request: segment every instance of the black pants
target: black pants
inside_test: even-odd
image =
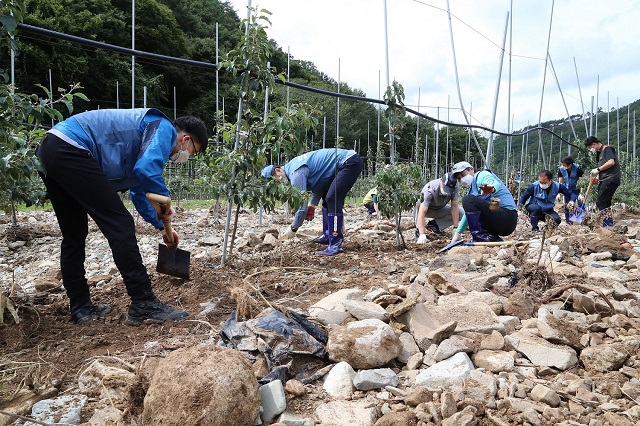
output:
[[[64,286],[70,300],[71,307],[79,306],[91,299],[84,269],[85,253],[85,241],[88,234],[88,214],[93,219],[108,241],[115,262],[121,274],[129,296],[133,299],[143,299],[151,290],[150,279],[141,257],[137,244],[133,219],[99,165],[89,151],[72,146],[54,135],[48,134],[36,152],[46,169],[46,174],[41,174],[57,217],[62,235],[60,263]]]
[[[561,219],[557,212],[552,208],[547,210],[543,210],[541,206],[536,204],[528,203],[525,209],[531,214],[529,216],[538,217],[538,219],[546,222],[546,216],[551,217],[557,224],[561,224]]]
[[[598,191],[596,200],[596,204],[597,208],[601,211],[610,208],[612,204],[612,199],[615,192],[620,184],[620,180],[610,180],[600,181],[598,185]]]
[[[496,212],[489,210],[489,201],[473,195],[467,195],[462,199],[462,203],[465,213],[472,212],[480,212],[480,219],[485,229],[490,233],[495,235],[504,236],[510,235],[515,229],[517,224],[517,211],[501,207]]]
[[[351,189],[360,175],[363,169],[363,161],[361,157],[357,155],[353,155],[344,162],[339,168],[336,175],[328,189],[322,198],[323,203],[323,207],[327,208],[329,214],[333,214],[342,215],[345,201],[347,194]]]

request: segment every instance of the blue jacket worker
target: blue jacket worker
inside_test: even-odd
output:
[[[584,173],[579,164],[575,163],[572,157],[568,156],[561,161],[561,166],[558,171],[558,182],[565,185],[570,190],[571,194],[570,196],[564,196],[564,200],[565,206],[564,210],[565,220],[568,225],[572,223],[570,219],[571,212],[575,207],[578,202],[580,191],[578,184],[579,178],[583,176]]]
[[[173,209],[167,208],[158,214],[146,198],[147,192],[168,196],[169,192],[162,177],[164,165],[167,161],[184,162],[191,156],[205,151],[207,146],[207,129],[200,119],[193,117],[179,117],[173,122],[157,109],[104,109],[80,113],[60,122],[47,132],[36,153],[46,170],[41,175],[57,218],[62,235],[60,263],[64,287],[69,298],[71,318],[76,324],[104,317],[112,308],[107,304],[93,304],[84,270],[85,252],[85,241],[88,234],[88,215],[92,218],[108,241],[115,263],[121,274],[131,302],[128,310],[127,321],[130,325],[180,319],[189,315],[162,303],[153,292],[149,275],[143,263],[136,240],[134,220],[117,192],[129,190],[133,204],[144,219],[159,230],[164,231],[164,223],[169,223],[174,215]],[[167,236],[163,232],[163,239],[171,249],[178,246],[178,235],[174,233],[173,244],[168,244]]]
[[[343,240],[343,226],[344,222],[343,209],[346,196],[362,172],[363,166],[363,160],[355,151],[335,148],[329,148],[308,152],[297,157],[282,166],[278,165],[268,165],[262,171],[262,176],[268,179],[272,178],[283,182],[288,182],[299,189],[312,192],[312,196],[308,206],[306,201],[298,210],[290,227],[284,232],[283,237],[289,239],[294,237],[299,227],[303,224],[304,220],[313,220],[317,204],[322,198],[323,235],[313,240],[321,244],[329,244],[326,249],[316,253],[332,256],[343,252],[342,246]]]
[[[565,185],[552,181],[554,175],[548,170],[543,170],[538,173],[538,180],[530,185],[525,191],[518,201],[518,207],[523,207],[528,200],[530,201],[526,205],[526,209],[529,213],[532,230],[535,233],[540,232],[538,225],[540,220],[546,221],[546,216],[550,216],[558,225],[562,221],[554,209],[556,197],[560,193],[567,197],[571,197],[571,192]]]
[[[453,235],[451,243],[461,239],[461,234],[468,226],[474,242],[483,242],[502,241],[501,236],[509,235],[515,230],[517,223],[517,210],[515,202],[506,185],[490,170],[484,170],[476,173],[473,167],[465,160],[454,165],[452,172],[455,178],[460,180],[460,184],[465,187],[470,187],[468,194],[462,200],[463,209],[465,213]]]
[[[598,191],[596,201],[596,205],[603,220],[602,227],[613,227],[614,224],[611,209],[613,195],[621,183],[621,170],[618,158],[615,149],[610,146],[602,144],[596,136],[590,136],[585,141],[585,146],[589,149],[591,153],[596,155],[597,167],[591,170],[590,174],[592,178],[598,178]]]

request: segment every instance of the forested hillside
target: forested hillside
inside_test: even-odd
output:
[[[36,85],[63,87],[79,82],[90,102],[76,102],[76,110],[103,108],[131,108],[131,56],[92,48],[48,37],[20,32],[21,51],[16,60],[16,82],[21,91],[43,93]],[[236,46],[243,34],[242,22],[229,3],[214,0],[137,0],[136,5],[135,50],[216,64],[216,22],[218,26],[220,58]],[[308,142],[308,147],[334,146],[338,135],[342,146],[357,149],[361,155],[375,155],[379,138],[382,142],[380,148],[388,156],[388,124],[384,115],[377,112],[385,106],[341,98],[339,105],[339,130],[337,124],[338,103],[335,97],[289,88],[279,85],[269,99],[271,107],[302,102],[322,107],[324,119]],[[175,103],[176,115],[189,114],[201,116],[207,123],[215,123],[216,93],[216,77],[213,71],[198,67],[137,58],[135,65],[135,106],[141,108],[146,87],[146,105],[160,108],[172,117]],[[24,23],[84,38],[127,48],[131,47],[131,2],[120,0],[27,0]],[[436,140],[439,166],[470,156],[478,157],[466,131],[461,128],[441,126],[437,136],[434,124],[408,115],[400,118],[395,130],[397,158],[424,162],[427,143],[426,159],[435,165]],[[338,92],[338,83],[303,58],[291,57],[289,79],[293,82],[332,92]],[[236,115],[238,85],[223,68],[219,73],[219,104],[228,120]],[[287,72],[287,54],[272,40],[273,50],[271,65],[279,72]],[[341,82],[339,93],[375,97],[356,88],[358,82]],[[482,145],[486,147],[486,140],[478,135]],[[6,50],[2,57],[10,58]]]

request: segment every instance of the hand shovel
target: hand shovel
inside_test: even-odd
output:
[[[585,196],[584,201],[582,206],[576,207],[574,213],[570,216],[569,220],[573,222],[581,224],[585,217],[588,212],[587,204],[587,198],[592,185],[593,181],[590,176],[589,184]]]
[[[189,273],[190,269],[190,252],[178,248],[170,249],[165,245],[160,242],[159,246],[157,266],[156,271],[165,274],[188,280],[190,279]],[[170,207],[171,202],[170,198],[162,195],[151,193],[147,193],[147,197],[154,208],[158,213],[162,212],[161,204]],[[173,243],[173,231],[170,223],[165,223],[165,232],[170,243]]]
[[[449,244],[443,248],[438,251],[438,253],[444,252],[454,247],[459,245],[468,246],[500,246],[515,245],[519,245],[528,244],[530,241],[507,241],[485,242],[466,242],[463,240],[459,240]]]

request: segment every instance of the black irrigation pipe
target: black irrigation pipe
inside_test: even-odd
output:
[[[159,60],[167,62],[182,64],[215,70],[217,69],[217,64],[210,63],[174,57],[126,48],[55,31],[34,26],[22,23],[18,23],[18,30],[53,38],[64,40],[83,45],[138,57]],[[452,123],[434,118],[411,109],[404,107],[404,110],[430,121],[449,126],[483,130],[492,133],[504,136],[519,136],[527,134],[537,130],[544,131],[555,136],[563,142],[576,148],[580,147],[566,140],[559,135],[548,129],[540,126],[535,127],[519,133],[506,133],[478,125],[472,125]],[[333,92],[299,84],[288,81],[283,83],[276,79],[276,82],[291,87],[303,90],[333,97],[386,105],[384,101],[376,99],[353,95]]]

